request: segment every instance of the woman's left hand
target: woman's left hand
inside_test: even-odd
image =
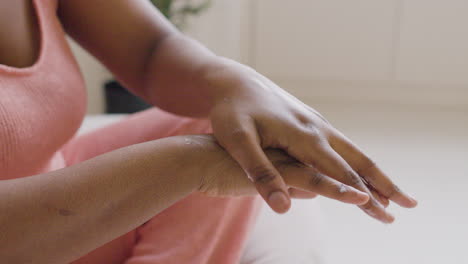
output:
[[[281,176],[262,151],[267,148],[276,148],[281,149],[304,164],[312,166],[329,177],[368,193],[371,197],[368,203],[359,206],[370,216],[387,223],[393,222],[394,217],[385,210],[390,200],[404,207],[414,207],[418,202],[400,190],[383,171],[354,144],[334,127],[316,111],[303,103],[251,68],[227,59],[221,59],[217,65],[213,65],[211,69],[205,72],[205,83],[212,92],[214,105],[210,113],[210,117],[216,139],[240,165],[255,184],[257,189],[273,210],[280,213],[286,212],[290,206],[289,192]]]

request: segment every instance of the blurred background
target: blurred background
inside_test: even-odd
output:
[[[183,30],[219,54],[250,65],[308,104],[320,111],[337,127],[357,143],[406,190],[418,198],[420,206],[412,211],[390,206],[397,217],[396,224],[387,226],[374,222],[355,208],[319,198],[324,216],[324,227],[328,248],[315,254],[323,254],[323,263],[407,263],[468,263],[466,248],[468,241],[468,18],[468,1],[462,0],[352,0],[295,0],[291,1],[269,0],[213,0],[209,6],[186,17]],[[114,91],[111,74],[81,49],[73,44],[88,85],[89,101],[88,114],[98,114],[129,109],[115,109],[115,104],[137,111],[142,105]]]

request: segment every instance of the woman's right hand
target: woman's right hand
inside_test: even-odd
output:
[[[191,136],[185,136],[184,142],[194,150],[190,152],[194,155],[193,162],[193,166],[199,168],[200,176],[200,183],[198,190],[203,193],[210,196],[230,196],[255,195],[258,193],[254,185],[245,175],[245,173],[235,160],[222,148],[221,148],[213,137],[209,135],[195,135]],[[368,194],[351,187],[320,173],[312,167],[307,166],[292,158],[280,150],[268,149],[266,153],[268,157],[284,178],[285,182],[290,188],[292,196],[298,198],[312,198],[317,194],[346,203],[361,205],[367,202],[369,198]]]

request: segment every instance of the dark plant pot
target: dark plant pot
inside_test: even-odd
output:
[[[130,92],[121,85],[116,80],[112,80],[105,83],[105,88],[106,113],[111,114],[133,113],[141,111],[150,108],[151,106],[137,96]]]

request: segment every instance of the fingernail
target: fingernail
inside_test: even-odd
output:
[[[406,193],[402,193],[403,195],[404,196],[400,198],[400,204],[404,206],[404,207],[411,208],[416,207],[418,203],[418,201],[410,195]]]
[[[419,203],[418,202],[415,198],[410,195],[407,194],[408,198],[409,198],[413,205],[414,206],[415,206]]]
[[[388,217],[388,222],[386,223],[390,223],[389,224],[394,222],[395,221],[395,217],[394,216],[389,214]]]
[[[276,191],[272,193],[269,196],[268,200],[270,205],[275,208],[278,213],[286,213],[290,206],[290,201],[284,193],[280,191]]]
[[[359,199],[362,199],[360,204],[364,204],[368,202],[370,200],[370,196],[366,193],[361,192],[357,192],[358,196],[359,194]]]

